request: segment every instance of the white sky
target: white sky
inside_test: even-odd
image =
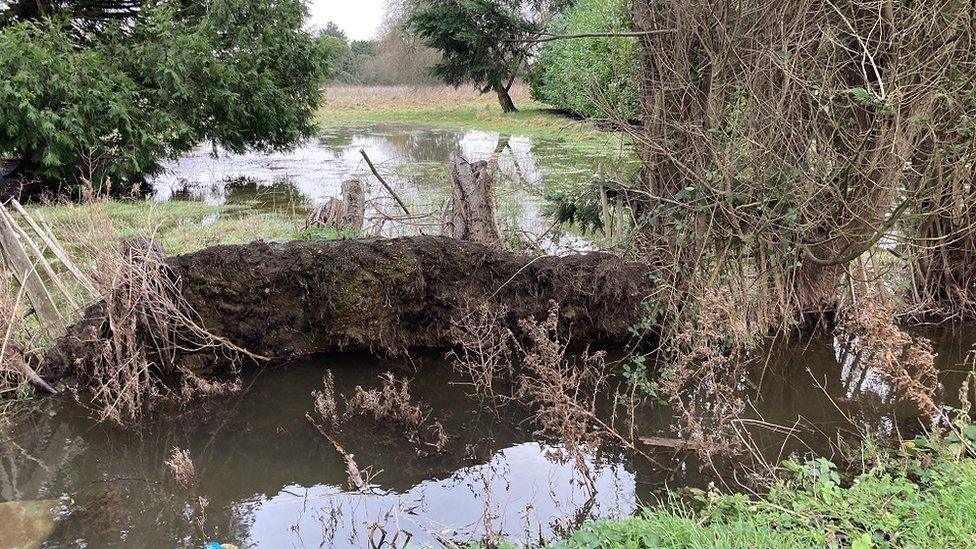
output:
[[[385,10],[384,0],[309,0],[309,6],[310,16],[309,23],[312,28],[322,28],[330,21],[334,22],[344,31],[350,40],[364,40],[374,38],[378,28],[382,22]]]

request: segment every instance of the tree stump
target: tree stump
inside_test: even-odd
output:
[[[475,242],[496,248],[501,245],[502,239],[495,221],[493,189],[494,183],[486,161],[469,162],[459,155],[451,158],[451,175],[453,194],[444,229],[446,235],[456,239]]]
[[[365,213],[365,193],[362,183],[358,180],[349,180],[342,183],[342,199],[332,197],[323,205],[312,211],[306,221],[306,228],[312,228],[333,227],[339,230],[350,230],[358,234],[363,229]]]

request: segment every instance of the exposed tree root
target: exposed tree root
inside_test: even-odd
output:
[[[166,272],[203,329],[227,343],[279,362],[328,351],[347,350],[395,351],[420,347],[451,347],[458,339],[458,326],[474,301],[497,304],[507,309],[506,324],[517,331],[517,321],[527,317],[546,318],[552,301],[557,303],[561,330],[579,342],[625,340],[642,315],[641,305],[648,283],[645,268],[608,254],[595,253],[560,257],[526,257],[442,237],[418,237],[387,240],[358,240],[272,244],[258,242],[242,246],[219,246],[166,260]],[[74,374],[74,365],[93,355],[112,334],[103,302],[93,305],[45,357],[47,371],[65,376]],[[175,362],[190,370],[226,366],[226,360],[212,349],[181,349]]]

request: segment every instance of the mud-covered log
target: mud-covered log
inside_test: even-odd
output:
[[[451,159],[451,176],[453,191],[450,210],[445,228],[445,234],[457,239],[474,241],[489,246],[500,246],[501,238],[495,219],[493,189],[494,183],[486,161],[469,162],[462,157],[456,156]]]
[[[559,307],[562,328],[578,342],[625,340],[639,318],[647,280],[643,267],[609,254],[528,257],[444,237],[413,237],[387,240],[354,240],[276,244],[258,242],[241,246],[219,246],[165,260],[182,288],[182,295],[208,330],[254,353],[279,361],[325,352],[343,350],[399,350],[422,347],[450,347],[456,342],[460,318],[482,303],[498,304],[509,311],[505,322],[514,329],[519,319],[531,316],[543,319],[554,302]],[[46,371],[69,374],[73,359],[91,352],[109,334],[99,305],[87,309],[84,320],[74,326],[46,357]]]

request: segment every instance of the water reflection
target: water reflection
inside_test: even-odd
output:
[[[670,488],[734,482],[733,463],[720,466],[721,477],[700,465],[694,456],[662,449],[652,464],[611,446],[585,458],[598,488],[592,495],[574,465],[559,458],[559,441],[537,437],[524,409],[508,405],[496,413],[466,394],[439,355],[416,355],[407,363],[359,355],[328,356],[285,367],[250,373],[242,396],[205,401],[183,409],[160,405],[145,425],[126,431],[92,423],[87,412],[69,399],[45,399],[19,410],[0,447],[0,501],[60,499],[64,513],[47,545],[128,546],[173,546],[202,540],[192,525],[191,496],[175,485],[162,464],[174,446],[190,449],[196,469],[196,494],[208,499],[205,524],[208,537],[247,546],[362,546],[382,538],[419,544],[480,538],[488,531],[527,540],[550,535],[587,517],[626,515]],[[885,380],[860,371],[856,362],[843,362],[833,338],[819,337],[772,349],[766,360],[742,379],[743,394],[750,398],[749,429],[758,450],[772,463],[793,452],[802,456],[832,455],[839,435],[864,429],[883,434],[907,436],[921,427],[915,410],[891,397]],[[377,374],[392,369],[413,378],[413,395],[429,404],[452,438],[443,455],[421,456],[395,431],[357,417],[346,423],[338,437],[363,468],[371,467],[373,491],[367,495],[346,491],[344,462],[304,419],[313,407],[310,392],[320,386],[323,366],[334,371],[337,391],[348,396],[356,385],[377,386]],[[956,367],[976,340],[976,329],[935,335],[941,373],[938,399],[953,405],[965,373]],[[649,406],[638,413],[641,434],[671,436],[672,416],[664,406]],[[795,429],[789,437],[772,424]]]
[[[286,153],[230,155],[222,152],[215,159],[211,145],[202,145],[188,155],[165,165],[166,172],[152,181],[156,200],[193,199],[215,204],[236,203],[262,208],[301,209],[319,205],[331,197],[339,195],[342,181],[355,178],[365,181],[371,210],[393,211],[388,195],[375,180],[359,151],[364,149],[399,195],[419,211],[439,210],[451,192],[446,165],[450,157],[459,154],[471,160],[487,160],[497,167],[498,219],[503,225],[539,236],[551,226],[541,213],[541,192],[546,185],[583,183],[599,171],[631,171],[636,168],[636,161],[630,152],[609,145],[618,139],[610,135],[605,137],[608,146],[557,139],[544,139],[473,130],[444,129],[407,125],[376,125],[367,127],[330,129]],[[254,202],[255,196],[276,196],[275,201]],[[390,225],[385,235],[399,234],[395,225]],[[578,241],[572,238],[567,247]]]

